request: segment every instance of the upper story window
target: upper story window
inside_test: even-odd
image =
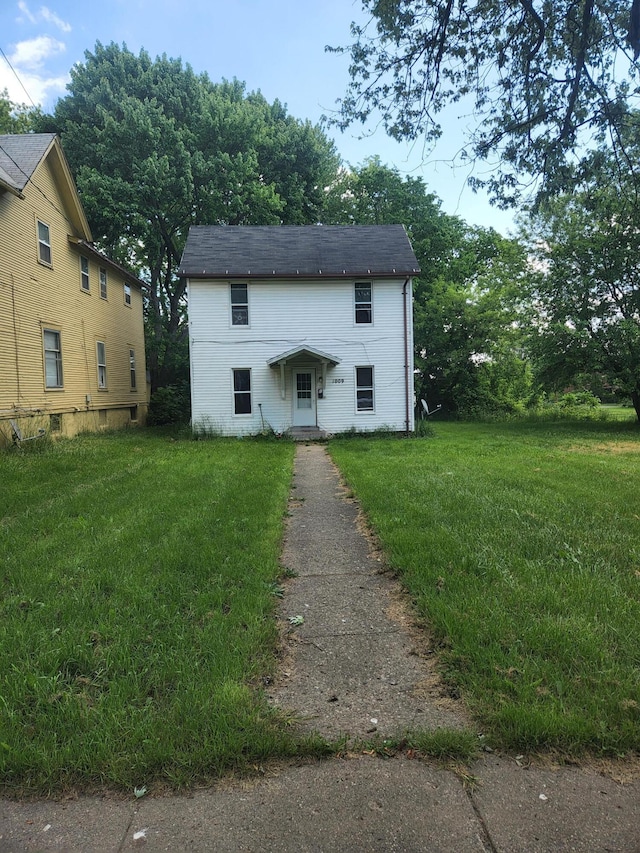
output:
[[[371,282],[355,282],[355,320],[356,324],[372,324],[372,287]]]
[[[56,330],[44,329],[43,334],[44,357],[45,371],[45,386],[47,389],[63,387],[61,340],[60,332]]]
[[[101,267],[99,271],[100,291],[100,297],[107,300],[107,274],[106,269]]]
[[[249,326],[248,290],[247,284],[230,284],[231,315],[231,321],[233,326]]]
[[[50,230],[48,225],[37,219],[38,251],[38,260],[42,263],[51,266],[52,264],[52,255],[50,239]]]
[[[97,341],[96,347],[97,357],[98,385],[98,389],[107,389],[106,357],[106,350],[105,343],[101,341]]]
[[[89,265],[89,262],[87,258],[83,256],[80,256],[81,280],[81,289],[87,292],[91,291],[90,290]]]
[[[129,284],[124,283],[124,301],[125,305],[131,306],[132,302],[131,288]]]

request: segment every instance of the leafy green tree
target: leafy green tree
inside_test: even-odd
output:
[[[506,205],[516,201],[527,182],[537,181],[537,188],[557,189],[566,185],[574,159],[592,136],[607,133],[617,142],[629,98],[637,102],[638,91],[629,79],[638,77],[633,60],[640,52],[640,4],[635,0],[629,25],[629,0],[473,0],[464,3],[453,0],[361,0],[368,21],[364,26],[352,24],[353,43],[347,47],[329,49],[347,53],[350,58],[350,83],[340,105],[338,124],[344,128],[378,113],[387,132],[396,139],[435,141],[443,132],[437,116],[453,103],[476,118],[476,126],[469,130],[464,156],[490,162],[498,170],[485,180],[475,178],[475,185],[486,185],[495,198]]]
[[[0,134],[14,134],[27,133],[33,131],[41,115],[41,111],[39,108],[13,102],[9,98],[8,90],[4,89],[0,94]]]
[[[137,57],[124,46],[97,44],[93,53],[87,52],[85,62],[72,68],[69,95],[59,101],[46,127],[59,132],[76,178],[92,229],[99,245],[117,259],[136,270],[147,283],[147,329],[153,388],[180,381],[188,376],[187,335],[185,320],[185,283],[176,274],[190,224],[268,224],[318,222],[323,201],[322,189],[336,174],[339,161],[333,144],[318,127],[292,118],[278,101],[270,105],[259,92],[247,95],[243,84],[236,81],[213,84],[206,75],[197,75],[180,61],[163,56],[152,60],[144,50]]]
[[[530,222],[527,236],[537,263],[530,277],[532,333],[530,347],[536,371],[547,387],[557,390],[572,383],[588,382],[586,375],[592,374],[621,396],[630,397],[640,421],[640,232],[640,206],[637,183],[630,174],[620,182],[620,172],[610,156],[603,154],[592,159],[592,169],[585,174],[579,191],[561,196],[547,203]]]
[[[530,376],[516,346],[517,329],[513,326],[516,284],[524,265],[524,252],[515,241],[507,240],[491,229],[470,227],[460,219],[442,212],[439,199],[427,191],[422,178],[400,176],[398,171],[381,164],[379,158],[372,158],[358,168],[343,171],[328,192],[324,221],[328,224],[405,224],[422,271],[414,282],[414,331],[417,399],[426,399],[431,409],[439,404],[450,413],[496,412],[512,409],[528,392]]]

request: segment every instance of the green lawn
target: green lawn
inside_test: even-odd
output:
[[[432,438],[406,440],[353,438],[332,443],[331,452],[363,506],[394,567],[413,596],[440,649],[443,673],[450,686],[461,692],[494,745],[519,749],[555,748],[574,755],[587,750],[617,755],[640,749],[640,432],[635,423],[543,423],[488,424],[436,423]]]
[[[318,744],[296,742],[260,694],[261,679],[274,670],[277,634],[273,611],[283,523],[291,477],[293,446],[288,443],[237,441],[176,441],[148,432],[130,432],[63,441],[41,452],[0,453],[0,787],[6,792],[25,790],[44,792],[69,786],[111,785],[130,789],[159,782],[179,786],[215,776],[223,770],[260,760],[263,756],[295,754],[317,748]]]

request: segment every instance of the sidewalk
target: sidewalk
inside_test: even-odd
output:
[[[328,851],[421,851],[449,853],[600,853],[640,853],[640,783],[588,769],[527,766],[526,760],[489,754],[461,773],[405,756],[389,759],[355,754],[351,757],[266,769],[263,775],[246,783],[225,783],[185,796],[147,797],[140,800],[98,797],[32,802],[0,801],[0,853],[24,851],[162,851]],[[301,715],[304,725],[334,739],[341,734],[352,740],[395,734],[409,727],[472,726],[459,702],[442,694],[425,638],[411,630],[403,597],[358,529],[356,504],[346,497],[323,446],[298,446],[289,526],[283,560],[299,576],[288,583],[280,614],[288,642],[282,676],[272,691],[272,701]],[[289,630],[289,617],[303,616],[303,622]]]

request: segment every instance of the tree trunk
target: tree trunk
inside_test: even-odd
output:
[[[637,418],[640,423],[640,389],[637,389],[631,392],[631,398],[637,417]]]

